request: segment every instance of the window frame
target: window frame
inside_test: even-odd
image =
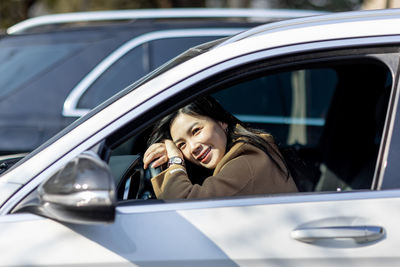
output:
[[[393,58],[393,54],[399,57],[392,47],[375,47],[373,48],[354,48],[350,49],[346,48],[332,51],[312,52],[299,53],[295,55],[284,56],[272,59],[260,59],[255,62],[251,61],[244,64],[238,64],[224,70],[220,73],[213,74],[204,79],[165,99],[162,104],[152,108],[151,116],[147,114],[150,118],[144,118],[139,121],[153,121],[162,117],[178,107],[190,102],[197,96],[205,94],[210,94],[219,90],[221,86],[226,87],[232,82],[236,82],[241,79],[240,75],[243,75],[247,80],[250,77],[259,75],[259,73],[274,73],[292,70],[302,68],[310,68],[314,66],[327,65],[331,63],[355,60],[363,60],[367,59],[371,61],[375,60],[386,66],[391,72],[398,67]],[[384,153],[387,149],[387,142],[382,139],[379,152],[373,180],[370,191],[374,191],[379,190],[378,185],[384,171],[382,167],[384,160]],[[120,131],[106,139],[105,147],[110,150],[124,142],[130,137],[139,132],[137,127],[128,124],[124,132],[128,134],[124,138],[120,139],[122,135]],[[102,154],[105,160],[108,160],[111,153],[103,150]],[[397,78],[392,76],[392,92]],[[262,196],[246,196],[245,198],[262,198]],[[325,194],[326,192],[312,192],[312,194]],[[387,139],[387,129],[384,138]],[[232,197],[227,199],[234,199],[237,197]],[[144,130],[143,124],[140,128]],[[160,114],[159,110],[164,110]],[[357,190],[352,190],[349,192],[354,192]],[[348,54],[351,50],[351,55]]]

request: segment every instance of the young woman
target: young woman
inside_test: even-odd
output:
[[[168,163],[168,168],[151,180],[157,198],[162,199],[193,198],[202,198],[247,195],[294,192],[298,191],[286,164],[271,135],[263,132],[245,127],[242,122],[223,109],[216,100],[210,97],[202,97],[162,119],[155,127],[149,141],[150,145],[144,155],[144,168],[155,167]],[[196,183],[194,176],[200,172],[189,173],[189,167],[193,164],[212,171],[211,175]]]

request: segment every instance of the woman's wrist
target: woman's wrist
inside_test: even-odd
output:
[[[168,167],[175,164],[175,165],[179,165],[184,166],[184,162],[183,158],[182,158],[178,156],[173,156],[169,158],[168,163]]]

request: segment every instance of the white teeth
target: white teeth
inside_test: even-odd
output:
[[[209,152],[210,150],[210,148],[207,148],[206,150],[199,158],[200,161],[204,159]]]

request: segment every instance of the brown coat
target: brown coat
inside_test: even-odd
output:
[[[191,183],[184,167],[179,165],[171,165],[169,168],[158,175],[151,180],[157,198],[162,199],[203,198],[231,196],[296,192],[298,191],[292,177],[289,177],[276,166],[269,156],[265,154],[262,150],[252,145],[243,143],[237,143],[227,152],[215,168],[213,175],[205,179],[202,185],[194,184]]]

